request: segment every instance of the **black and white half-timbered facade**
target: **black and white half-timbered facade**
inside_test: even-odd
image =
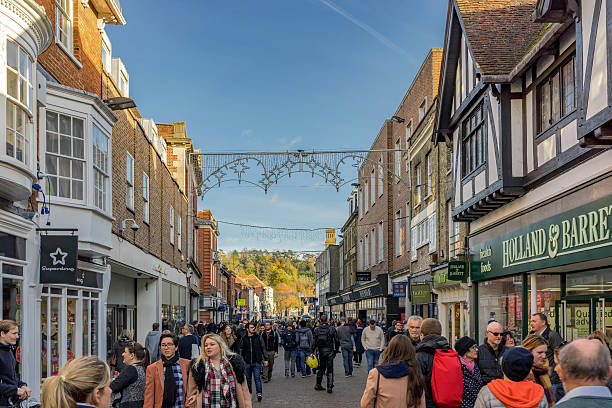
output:
[[[537,311],[548,315],[550,324],[568,340],[586,335],[594,330],[612,333],[612,148],[612,0],[450,0],[449,4],[440,81],[436,141],[452,146],[452,214],[455,221],[469,221],[469,268],[474,293],[472,309],[475,335],[482,338],[487,321],[496,320],[521,338],[527,335],[530,315]]]

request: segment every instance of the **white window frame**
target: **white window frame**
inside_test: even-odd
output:
[[[94,124],[92,130],[93,162],[93,206],[107,213],[108,205],[108,195],[110,174],[109,157],[109,146],[110,138],[99,127]]]
[[[401,145],[400,144],[400,139],[398,139],[395,144],[394,159],[394,165],[395,183],[399,183],[401,172],[401,151],[399,151]]]
[[[56,42],[67,52],[71,55],[73,54],[73,0],[61,0],[56,0]],[[67,24],[65,28],[62,27],[60,18],[64,18]],[[65,38],[63,41],[61,34],[64,34]],[[65,8],[61,5],[65,1]]]
[[[369,199],[368,195],[369,191],[369,187],[367,177],[365,181],[364,196],[364,202],[366,206],[365,209],[364,214],[367,214],[369,209]]]
[[[397,257],[401,256],[403,251],[401,247],[401,220],[402,222],[401,213],[401,209],[395,213],[394,237],[395,253]]]
[[[57,130],[53,131],[46,127],[45,169],[47,173],[47,180],[51,185],[50,190],[50,195],[56,198],[70,202],[82,203],[85,202],[87,193],[87,167],[88,158],[86,146],[87,120],[85,117],[63,113],[64,112],[48,109],[45,113],[45,123],[48,124],[47,115],[56,115],[57,119]],[[59,195],[59,190],[60,180],[68,180],[70,191],[70,197],[64,197]],[[60,160],[70,160],[70,176],[61,175],[60,168]],[[82,169],[82,178],[78,179],[73,176],[72,161],[81,163]],[[82,194],[81,198],[72,198],[73,186],[73,182],[81,182],[82,186]],[[69,118],[70,122],[70,134],[62,133],[61,124],[61,116]],[[74,136],[74,126],[75,120],[82,122],[82,139]],[[57,135],[57,151],[50,150],[50,144],[47,140],[54,135]],[[62,154],[62,140],[68,140],[71,153],[70,155]],[[74,147],[80,139],[82,146],[82,157],[74,156]],[[50,160],[56,160],[55,173],[51,172]]]
[[[175,238],[174,236],[175,232],[175,214],[174,207],[170,205],[170,244],[174,246]]]
[[[372,228],[370,232],[371,234],[371,238],[370,257],[372,265],[376,265],[377,264],[376,249],[376,232],[375,228]]]
[[[182,219],[179,213],[179,215],[177,218],[177,247],[179,251],[182,251]]]
[[[432,253],[436,251],[437,247],[437,221],[436,212],[435,212],[428,218],[429,232],[428,242],[429,244],[429,252]]]
[[[134,158],[130,153],[126,151],[126,207],[133,212],[134,210]]]
[[[373,207],[375,205],[376,199],[376,188],[375,183],[376,181],[375,170],[376,169],[372,168],[370,176],[370,189],[371,189],[370,193],[370,197],[371,203],[369,204]]]
[[[362,211],[363,205],[363,189],[360,189],[358,195],[357,194],[359,203],[357,203],[358,207],[359,219],[362,219],[363,217],[363,209]]]
[[[103,69],[107,74],[112,75],[112,45],[106,33],[103,30],[102,35],[102,51],[103,49],[102,58],[102,65]]]
[[[427,97],[425,97],[419,106],[418,111],[418,118],[419,122],[423,119],[427,111]]]
[[[150,181],[149,177],[146,172],[143,171],[143,197],[142,195],[143,201],[143,222],[149,225],[150,219]]]
[[[383,248],[384,248],[383,231],[383,220],[381,220],[378,225],[378,254],[379,262],[382,262],[384,257],[384,253]]]
[[[409,201],[406,205],[405,226],[405,248],[406,252],[410,252],[411,248],[411,240],[410,233],[411,235],[410,220],[410,205]]]
[[[369,240],[369,236],[367,233],[365,236],[365,251],[364,249],[365,257],[365,268],[368,269],[370,265],[369,254],[369,248],[370,244]]]
[[[417,250],[418,232],[418,228],[419,227],[415,226],[411,228],[411,260],[414,260],[413,261],[417,259]]]
[[[364,244],[362,239],[360,240],[359,241],[359,258],[358,256],[359,266],[358,264],[359,271],[363,271],[364,267]]]
[[[431,152],[426,155],[427,176],[427,196],[431,195],[432,193],[432,176],[433,170]]]
[[[32,155],[33,125],[33,118],[32,109],[34,96],[33,85],[36,71],[33,67],[33,60],[29,53],[17,42],[7,37],[6,43],[5,76],[6,90],[6,107],[5,128],[6,134],[3,152],[8,156],[20,162],[29,167],[31,162]],[[9,57],[8,53],[9,43],[13,46],[16,54],[15,66],[9,65]],[[9,94],[9,76],[14,79],[15,95]],[[22,160],[17,157],[18,145],[18,140],[21,140],[22,146]],[[9,142],[8,134],[13,133],[12,154],[9,154]],[[22,124],[21,131],[17,125],[18,117],[21,117]],[[9,106],[12,106],[10,114],[13,118],[9,122]],[[21,84],[26,85],[23,88]],[[25,63],[21,62],[25,59]]]
[[[408,149],[410,139],[412,135],[413,129],[413,123],[412,119],[410,119],[407,124],[406,127],[406,145]]]
[[[380,198],[383,194],[384,190],[383,186],[384,180],[383,158],[381,153],[381,157],[379,159],[377,168],[378,182],[378,195]]]
[[[422,183],[421,175],[422,171],[421,170],[421,163],[420,163],[415,166],[416,178],[416,200],[415,205],[418,205],[421,201],[421,181]]]

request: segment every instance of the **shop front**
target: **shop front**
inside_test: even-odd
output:
[[[433,278],[433,291],[437,296],[437,304],[439,312],[439,317],[442,327],[442,335],[448,339],[450,344],[454,344],[456,340],[469,334],[470,321],[469,316],[469,288],[466,283],[467,275],[467,262],[463,263],[465,275],[461,276],[449,276],[449,265],[447,264],[440,268],[432,270]]]
[[[528,334],[530,316],[537,311],[546,315],[550,325],[567,341],[586,336],[596,329],[612,336],[612,205],[612,196],[605,193],[612,191],[612,181],[603,180],[509,220],[470,238],[470,272],[474,287],[474,314],[475,332],[482,341],[486,325],[492,320],[499,321],[505,329],[514,333],[520,340]]]
[[[327,300],[331,310],[331,318],[338,319],[343,316],[356,318],[365,321],[372,319],[379,321],[384,321],[387,316],[388,297],[384,295],[383,289],[377,280],[375,280],[337,294],[330,296]]]

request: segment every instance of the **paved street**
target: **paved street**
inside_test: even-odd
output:
[[[284,407],[299,408],[303,407],[314,408],[354,408],[359,406],[361,398],[367,377],[367,364],[364,357],[362,367],[354,367],[353,377],[345,379],[341,353],[337,355],[334,361],[335,383],[334,391],[331,395],[324,391],[314,391],[315,375],[303,379],[298,375],[294,378],[284,376],[284,362],[282,358],[282,348],[279,353],[279,358],[275,362],[273,377],[272,381],[263,385],[263,399],[260,406],[271,407]],[[256,397],[253,397],[253,405],[257,407]],[[325,387],[326,382],[324,377],[323,386]]]

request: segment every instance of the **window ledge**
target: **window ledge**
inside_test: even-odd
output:
[[[80,61],[73,55],[73,53],[68,50],[64,45],[64,44],[57,40],[57,37],[55,41],[55,42],[59,47],[71,60],[78,69],[82,69],[82,65]]]
[[[429,193],[423,198],[423,201],[427,201],[429,198],[433,196],[433,191]]]

